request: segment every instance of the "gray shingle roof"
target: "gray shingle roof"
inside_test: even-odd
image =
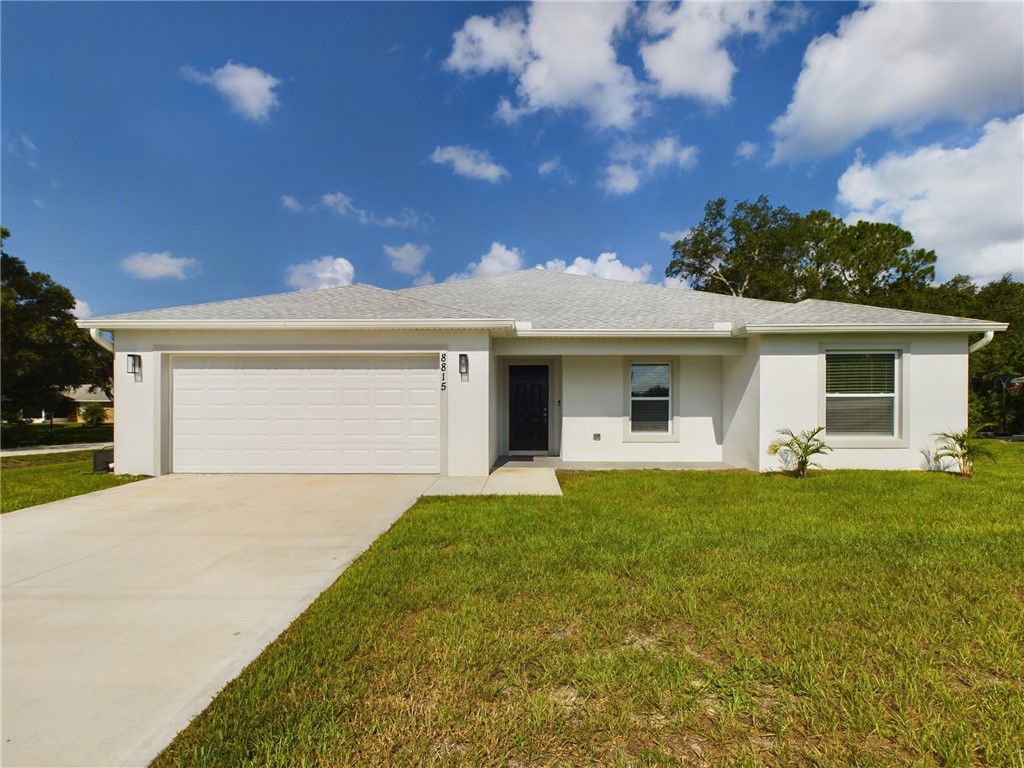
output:
[[[625,282],[537,269],[533,269],[502,275],[400,290],[402,295],[531,323],[534,329],[557,330],[713,330],[715,323],[730,323],[741,325],[766,318],[792,305],[783,303],[748,299],[653,285]]]
[[[426,303],[415,298],[372,286],[358,284],[310,291],[299,291],[242,299],[130,313],[89,319],[88,325],[102,327],[102,321],[210,321],[214,323],[222,321],[297,320],[306,321],[329,320],[426,320],[479,318],[467,311]]]
[[[106,328],[147,327],[257,327],[261,324],[327,326],[348,323],[384,327],[400,322],[405,327],[443,327],[446,320],[457,326],[507,328],[514,319],[524,331],[584,333],[629,332],[727,333],[727,328],[757,332],[793,332],[795,326],[820,329],[826,327],[925,330],[998,330],[1002,325],[982,321],[810,299],[796,304],[739,298],[689,290],[533,269],[513,273],[393,291],[361,284],[93,318],[79,322],[83,327]]]

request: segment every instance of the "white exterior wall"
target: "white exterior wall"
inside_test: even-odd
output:
[[[761,341],[760,374],[760,435],[757,448],[760,470],[779,469],[778,459],[767,456],[767,445],[777,436],[776,430],[785,427],[798,431],[825,424],[824,351],[899,351],[897,395],[898,436],[890,438],[857,438],[825,435],[825,440],[835,450],[814,460],[828,468],[920,469],[922,462],[921,449],[934,449],[936,432],[962,429],[967,425],[968,377],[967,339],[962,335],[921,335],[914,337],[876,335],[828,337],[788,336],[764,337]]]
[[[722,460],[721,420],[722,406],[721,358],[717,356],[656,356],[591,355],[562,357],[562,405],[561,458],[566,461],[655,462],[718,462]],[[671,397],[672,431],[670,435],[634,435],[629,432],[628,374],[630,362],[669,362],[672,367],[672,390]]]
[[[723,388],[722,417],[724,434],[722,460],[732,466],[757,470],[760,465],[758,453],[761,406],[760,338],[747,338],[747,347],[743,356],[723,358],[722,369]]]
[[[489,413],[491,386],[490,337],[486,331],[295,331],[117,331],[115,335],[115,355],[114,368],[118,415],[115,425],[115,468],[118,473],[157,475],[171,472],[170,418],[171,410],[170,373],[174,355],[194,354],[283,353],[308,354],[353,353],[370,356],[376,352],[448,352],[447,389],[441,395],[442,433],[442,474],[476,476],[488,474],[492,463],[493,443]],[[128,353],[142,355],[142,374],[138,377],[126,373]],[[464,381],[458,372],[458,354],[469,354],[469,375]]]

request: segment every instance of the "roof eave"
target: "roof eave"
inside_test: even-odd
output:
[[[338,320],[200,320],[135,319],[91,318],[77,321],[78,326],[83,329],[96,328],[103,330],[255,330],[282,329],[355,330],[494,330],[511,331],[516,327],[513,320],[479,319],[462,319],[354,320],[350,319]]]
[[[545,337],[572,338],[580,337],[585,338],[647,338],[654,337],[673,338],[731,338],[734,334],[733,330],[687,329],[531,329],[527,330],[519,327],[515,336],[522,338],[541,338]]]
[[[765,334],[858,333],[981,333],[987,331],[1004,331],[1009,327],[1007,323],[977,321],[979,322],[956,324],[929,324],[925,323],[903,324],[750,324],[739,329],[738,335]]]

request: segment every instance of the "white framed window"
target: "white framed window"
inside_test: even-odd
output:
[[[897,394],[899,390],[899,353],[892,351],[825,351],[825,426],[827,435],[836,436],[897,437],[899,406]]]
[[[630,363],[629,390],[629,431],[633,434],[668,434],[671,430],[671,388],[672,372],[670,363],[644,363]]]

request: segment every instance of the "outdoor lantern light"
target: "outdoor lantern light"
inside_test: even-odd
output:
[[[130,374],[137,375],[141,374],[142,364],[141,355],[137,354],[127,354],[127,372]]]
[[[462,375],[468,375],[468,354],[459,354],[459,373]]]

